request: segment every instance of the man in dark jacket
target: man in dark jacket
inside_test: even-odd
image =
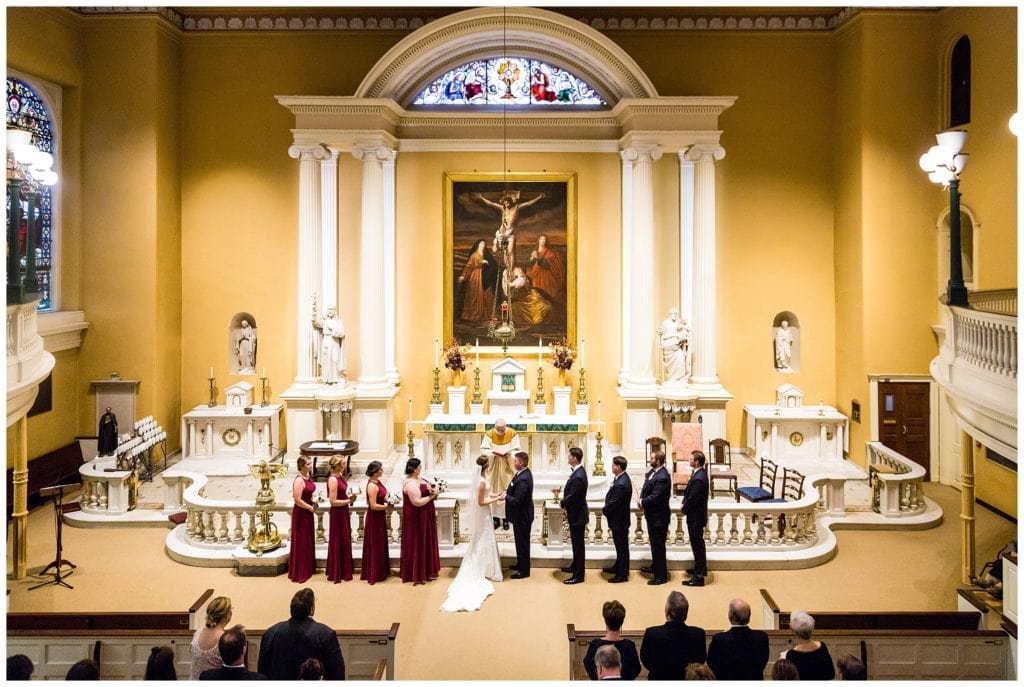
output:
[[[564,496],[559,505],[564,510],[569,529],[572,552],[572,561],[570,566],[562,567],[562,571],[572,575],[563,583],[569,585],[581,583],[585,580],[585,532],[589,517],[589,513],[586,499],[588,486],[588,477],[582,465],[583,455],[582,449],[573,446],[569,451],[568,462],[572,470],[564,488]]]
[[[704,530],[708,520],[709,480],[706,467],[706,456],[700,451],[693,451],[690,463],[693,472],[683,494],[682,512],[685,516],[688,534],[694,559],[694,567],[687,571],[693,576],[682,585],[699,587],[704,586],[707,572],[706,553],[706,545],[704,539]]]
[[[666,552],[667,537],[671,516],[669,501],[671,496],[670,477],[665,467],[665,453],[656,450],[650,457],[650,470],[647,474],[640,494],[639,505],[643,511],[647,526],[651,549],[652,565],[641,567],[641,572],[652,574],[652,579],[648,581],[649,585],[665,584],[668,579]]]
[[[223,663],[222,667],[203,671],[199,676],[199,680],[267,680],[266,676],[260,673],[251,671],[246,668],[247,636],[241,624],[225,630],[218,641],[218,650]]]
[[[615,583],[627,582],[629,574],[629,551],[628,546],[630,515],[630,507],[632,496],[632,484],[626,472],[627,462],[624,456],[616,456],[612,462],[613,479],[605,499],[605,504],[602,512],[611,531],[616,553],[615,563],[611,567],[605,568],[603,572],[615,574],[608,582]]]
[[[769,659],[769,639],[765,632],[758,630],[752,630],[749,626],[751,611],[749,604],[743,600],[736,598],[729,603],[728,616],[731,628],[713,636],[708,651],[708,664],[718,680],[763,680],[764,671]]]
[[[345,680],[345,666],[337,636],[334,630],[312,618],[315,608],[314,592],[307,587],[296,592],[290,603],[290,619],[276,624],[267,630],[261,641],[258,665],[258,671],[273,680],[298,680],[300,667],[308,658],[317,658],[324,665],[324,677],[328,680]]]
[[[674,591],[669,594],[665,608],[666,624],[647,628],[643,636],[640,655],[642,664],[648,669],[648,680],[685,680],[685,670],[689,663],[704,663],[706,658],[706,643],[705,632],[703,628],[688,626],[685,621],[688,615],[688,601],[681,592]]]
[[[507,489],[505,505],[507,518],[512,524],[516,554],[515,572],[511,576],[512,580],[530,577],[530,534],[534,518],[533,489],[532,473],[528,467],[529,455],[521,451],[514,454],[513,465],[515,473]]]

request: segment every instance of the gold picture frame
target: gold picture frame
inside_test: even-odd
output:
[[[443,177],[444,217],[444,338],[473,346],[479,337],[481,356],[501,356],[501,344],[490,336],[489,328],[499,317],[504,288],[512,294],[510,316],[516,328],[516,336],[509,344],[509,355],[535,354],[539,338],[547,345],[563,338],[575,346],[576,332],[577,224],[576,174],[572,173],[445,173]],[[500,250],[495,236],[501,231],[513,237],[500,256],[494,252]],[[511,261],[511,273],[506,273],[499,260]],[[545,237],[546,245],[541,246],[540,236]],[[478,256],[469,264],[474,251]],[[505,226],[510,217],[511,229]]]

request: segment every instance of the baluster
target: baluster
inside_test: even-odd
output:
[[[458,545],[460,542],[460,505],[458,501],[454,504],[452,515],[453,527],[453,545]]]
[[[550,524],[547,508],[542,508],[541,538],[541,544],[545,546],[548,545]]]
[[[717,523],[714,537],[709,536],[707,537],[708,543],[723,543],[726,541],[724,525],[725,521],[725,513],[716,514]],[[710,527],[710,519],[709,517],[708,527]]]
[[[194,538],[198,541],[203,541],[205,537],[205,530],[204,532],[205,523],[203,517],[203,511],[197,509],[194,512],[195,523],[193,529]]]
[[[326,541],[324,525],[324,510],[319,508],[314,512],[317,520],[316,535],[316,541],[319,543],[325,543]]]
[[[684,544],[684,533],[686,529],[683,523],[684,521],[684,517],[681,511],[676,514],[677,519],[675,531],[675,535],[673,540],[675,544],[680,545]]]
[[[229,513],[225,511],[216,513],[220,525],[217,531],[217,542],[224,542],[228,541],[228,521]]]
[[[358,514],[357,541],[363,541],[364,535],[364,531],[365,511],[359,511]]]
[[[108,497],[109,483],[105,482],[102,482],[97,484],[99,488],[99,493],[97,501],[97,507],[101,510],[106,510],[108,505]]]
[[[738,526],[737,522],[739,517],[739,513],[731,513],[731,525],[729,542],[730,544],[738,542]]]
[[[765,513],[755,513],[754,517],[757,523],[757,535],[754,543],[768,543],[765,526]]]
[[[212,543],[216,541],[215,513],[212,511],[203,511],[204,523],[204,532],[205,534],[204,541],[208,543]]]
[[[909,502],[909,495],[908,484],[904,483],[900,485],[899,494],[899,511],[905,511],[909,510],[910,503]]]
[[[249,541],[254,541],[256,537],[257,519],[257,515],[256,511],[251,511],[246,513],[249,526],[248,529],[248,537]]]
[[[634,542],[640,544],[644,542],[643,518],[642,514],[638,512],[636,515],[636,526],[635,533]]]
[[[185,522],[185,530],[187,538],[192,538],[195,531],[195,510],[190,506],[187,510],[187,514]]]
[[[603,533],[601,521],[602,519],[602,514],[599,510],[594,513],[595,516],[594,543],[603,543]],[[588,527],[589,529],[589,522]]]
[[[752,544],[754,540],[754,534],[751,528],[751,513],[745,513],[743,518],[744,524],[742,543],[745,544]]]
[[[238,542],[242,540],[242,511],[235,511],[235,527],[233,531],[232,538],[232,542]]]

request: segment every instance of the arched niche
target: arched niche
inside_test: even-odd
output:
[[[980,230],[981,225],[974,212],[968,205],[960,204],[961,255],[965,287],[970,291],[976,290],[978,281],[976,257],[978,253]],[[937,264],[938,294],[946,294],[950,270],[950,209],[946,207],[940,212],[937,222]]]
[[[257,323],[255,317],[247,312],[239,312],[232,317],[228,330],[228,353],[228,373],[234,375],[249,375],[256,374],[257,338]]]
[[[358,98],[391,99],[403,106],[409,105],[420,91],[445,72],[467,62],[504,54],[538,59],[562,66],[585,80],[612,106],[620,100],[658,97],[656,89],[633,59],[615,43],[596,30],[578,21],[551,11],[527,7],[486,7],[459,12],[431,22],[407,36],[386,53],[368,73],[354,94]]]
[[[771,349],[773,365],[776,371],[783,373],[796,373],[800,371],[800,326],[799,319],[796,314],[790,311],[781,311],[773,317]]]

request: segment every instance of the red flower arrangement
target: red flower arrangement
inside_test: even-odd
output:
[[[554,367],[561,370],[570,370],[573,364],[575,357],[575,351],[564,338],[558,342],[552,345],[552,362]]]
[[[456,339],[452,339],[446,344],[445,353],[445,367],[451,370],[460,372],[464,371],[466,367],[463,356],[463,348]]]

